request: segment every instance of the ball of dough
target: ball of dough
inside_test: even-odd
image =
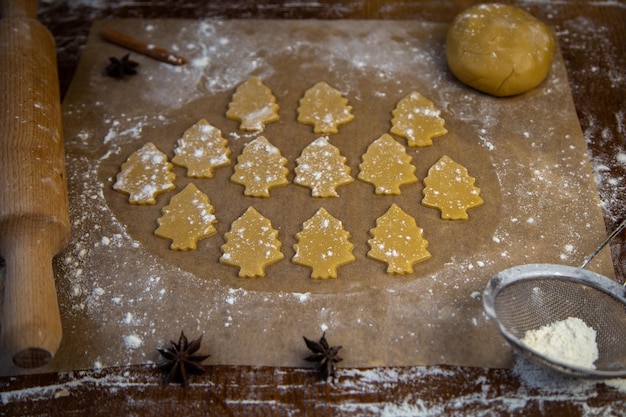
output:
[[[457,16],[447,34],[446,49],[448,66],[454,75],[462,82],[476,89],[495,96],[509,96],[527,92],[541,83],[550,70],[554,51],[554,41],[551,33],[547,26],[527,12],[519,8],[501,4],[483,4],[471,7]]]

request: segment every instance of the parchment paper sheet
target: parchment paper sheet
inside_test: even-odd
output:
[[[543,262],[576,265],[605,237],[605,228],[585,145],[572,100],[562,59],[558,52],[551,72],[540,88],[515,98],[493,98],[463,86],[448,71],[444,56],[446,25],[415,21],[234,20],[230,21],[139,20],[108,20],[95,22],[64,105],[64,123],[73,227],[72,244],[56,261],[57,281],[64,326],[64,341],[53,363],[40,371],[94,368],[156,361],[158,348],[177,338],[182,328],[191,339],[204,334],[203,352],[213,355],[205,363],[302,366],[308,352],[301,337],[319,338],[324,330],[331,345],[342,345],[343,366],[450,364],[486,367],[510,367],[513,355],[493,324],[483,314],[481,294],[489,278],[501,270],[518,264]],[[357,117],[329,139],[346,156],[355,178],[366,146],[390,129],[391,112],[399,100],[415,89],[439,107],[449,133],[427,148],[409,149],[420,182],[403,187],[401,196],[375,196],[371,185],[360,181],[339,188],[339,198],[315,199],[308,189],[293,184],[272,190],[270,199],[243,197],[243,188],[229,181],[242,146],[257,136],[238,130],[238,123],[224,117],[234,88],[253,75],[259,76],[278,98],[281,121],[268,125],[263,133],[289,159],[290,181],[299,152],[316,137],[311,127],[296,123],[297,101],[314,82],[325,81],[344,93]],[[123,160],[149,140],[172,158],[177,138],[202,117],[221,130],[231,149],[231,166],[215,170],[215,178],[192,181],[209,196],[215,208],[217,234],[200,242],[196,252],[169,251],[169,241],[152,235],[162,207],[190,181],[182,167],[175,168],[177,190],[159,196],[156,206],[133,206],[111,186]],[[272,221],[279,234],[285,259],[267,268],[265,279],[239,279],[235,268],[219,264],[220,248],[230,224],[251,205]],[[366,257],[370,229],[393,202],[412,215],[423,229],[433,258],[416,266],[413,275],[387,276],[384,265]],[[350,231],[356,262],[339,268],[339,279],[322,281],[309,279],[310,269],[290,263],[297,231],[322,206]],[[443,221],[438,211],[421,206],[422,181],[431,165],[445,154],[466,167],[476,180],[486,204],[469,211],[469,221]],[[175,67],[132,53],[140,74],[119,81],[103,76],[109,56],[122,57],[127,51],[101,40],[98,33],[105,25],[177,52],[190,60],[185,67]],[[609,253],[605,250],[590,268],[614,278]],[[20,372],[5,363],[2,374]]]

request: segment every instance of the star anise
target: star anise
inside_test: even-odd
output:
[[[303,336],[303,338],[307,346],[313,353],[313,354],[305,358],[305,361],[316,362],[315,368],[320,374],[321,379],[327,380],[329,376],[335,378],[335,364],[343,360],[342,358],[338,356],[338,352],[343,346],[330,346],[325,337],[325,331],[319,341],[319,342],[312,341]]]
[[[183,331],[182,330],[178,343],[170,341],[171,347],[165,349],[157,348],[158,352],[165,358],[165,363],[159,367],[168,373],[167,383],[178,382],[183,386],[188,385],[188,375],[191,373],[200,374],[205,372],[205,369],[201,366],[201,362],[208,358],[211,355],[194,355],[199,349],[201,345],[202,335],[197,339],[189,342]]]
[[[129,60],[131,54],[127,54],[120,59],[113,57],[109,57],[110,62],[106,69],[106,74],[113,78],[119,79],[123,79],[125,75],[135,75],[137,72],[136,68],[139,64],[137,62]]]

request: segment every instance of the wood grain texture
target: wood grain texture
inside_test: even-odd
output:
[[[626,415],[626,392],[604,383],[541,378],[541,371],[522,373],[518,370],[443,367],[379,368],[372,370],[340,369],[338,380],[333,384],[320,383],[308,369],[207,366],[207,374],[193,379],[189,389],[163,385],[161,374],[150,365],[64,374],[48,374],[0,379],[0,411],[7,415],[61,415],[82,414],[165,415],[169,414],[210,415],[490,415],[519,416],[532,415],[567,416]],[[553,3],[536,1],[507,2],[523,7],[553,27],[557,34],[564,57],[581,126],[585,134],[605,211],[607,229],[613,229],[626,214],[626,193],[624,189],[626,163],[617,161],[617,155],[624,154],[626,132],[624,126],[626,81],[623,71],[626,66],[626,8],[623,2],[562,1]],[[92,20],[100,17],[269,18],[353,18],[420,19],[448,22],[459,12],[477,1],[343,1],[291,2],[238,0],[231,2],[187,0],[177,2],[159,1],[150,3],[117,0],[109,2],[82,2],[72,6],[69,1],[57,1],[41,5],[40,18],[52,31],[57,41],[62,92],[67,89]],[[626,270],[626,237],[622,234],[612,244],[617,277],[623,282]]]
[[[58,80],[54,40],[46,28],[34,19],[34,1],[3,2],[2,18],[0,22],[0,62],[8,63],[0,75],[0,167],[0,256],[6,263],[4,274],[4,301],[2,311],[2,341],[16,364],[29,368],[43,365],[51,360],[59,346],[62,334],[60,317],[51,262],[53,256],[59,252],[69,240],[70,228]]]

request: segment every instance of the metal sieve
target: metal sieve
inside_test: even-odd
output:
[[[483,303],[486,313],[494,320],[502,334],[518,353],[536,363],[565,374],[584,377],[599,378],[626,377],[626,288],[609,278],[584,269],[591,259],[614,237],[626,227],[626,219],[618,227],[578,268],[569,266],[553,264],[530,264],[517,266],[503,271],[491,278],[483,294]],[[571,317],[578,317],[595,330],[599,356],[595,363],[595,369],[577,366],[562,362],[557,358],[549,357],[524,344],[522,340],[527,332]]]

